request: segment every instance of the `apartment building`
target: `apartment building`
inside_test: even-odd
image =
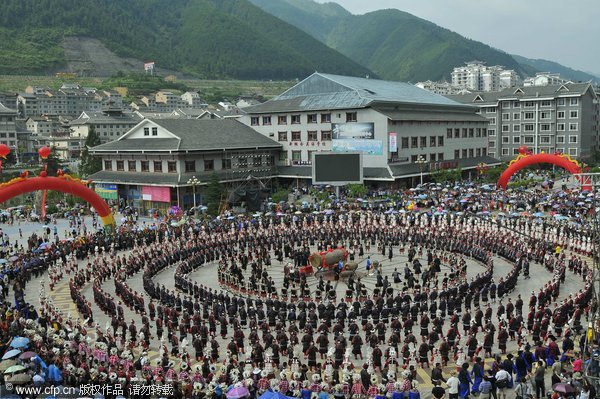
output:
[[[477,91],[497,91],[505,88],[514,86],[519,83],[519,75],[513,70],[508,70],[501,66],[486,66],[482,61],[470,61],[464,66],[456,67],[451,74],[452,78],[452,86],[459,88]]]
[[[478,106],[480,115],[488,119],[489,123],[488,132],[488,155],[505,160],[514,158],[520,146],[526,145],[535,153],[544,152],[548,153],[559,152],[581,159],[589,157],[594,149],[598,149],[598,137],[600,127],[598,105],[598,97],[590,83],[567,83],[565,84],[538,86],[526,86],[508,89],[498,92],[484,92],[447,96],[455,101]]]

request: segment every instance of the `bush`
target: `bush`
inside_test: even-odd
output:
[[[274,203],[278,203],[282,201],[287,201],[290,191],[286,189],[280,189],[278,190],[272,194],[271,198]]]

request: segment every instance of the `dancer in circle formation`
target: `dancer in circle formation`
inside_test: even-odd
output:
[[[21,297],[12,313],[5,305],[4,320],[11,328],[2,330],[4,343],[10,334],[31,337],[31,349],[39,352],[41,362],[31,368],[49,382],[73,384],[88,382],[132,384],[170,382],[180,397],[221,395],[232,385],[245,385],[253,395],[271,389],[299,397],[321,392],[339,397],[356,394],[374,397],[402,392],[415,394],[417,367],[431,368],[434,384],[446,379],[439,368],[455,363],[459,367],[460,397],[477,392],[489,368],[496,377],[502,368],[516,381],[525,383],[528,375],[538,375],[537,360],[548,366],[560,364],[561,353],[575,349],[575,338],[581,333],[582,315],[590,313],[592,302],[591,270],[581,257],[556,251],[556,247],[569,248],[569,241],[587,239],[583,234],[558,224],[544,229],[517,220],[505,225],[468,216],[412,214],[393,215],[371,212],[348,217],[266,218],[257,223],[244,222],[123,230],[113,237],[89,234],[84,240],[59,243],[43,261],[29,253],[22,254],[22,271],[14,277],[15,299],[32,274],[50,267],[60,270],[75,257],[81,266],[68,268],[70,294],[85,322],[66,316],[47,299],[37,313]],[[341,245],[360,256],[367,256],[366,247],[380,248],[384,254],[404,250],[409,258],[403,281],[383,282],[377,271],[378,293],[366,291],[358,278],[348,279],[350,295],[338,298],[320,281],[315,288],[287,262],[305,263],[307,248],[336,248]],[[547,267],[549,280],[527,298],[505,298],[528,273],[531,261]],[[189,277],[192,270],[217,265],[221,288],[207,287]],[[581,290],[556,303],[566,272],[580,275],[584,282]],[[91,283],[94,303],[111,318],[106,326],[94,326],[93,304],[83,295],[83,287]],[[174,267],[174,289],[155,282],[154,277]],[[494,274],[494,258],[501,257],[513,266],[502,277]],[[483,271],[468,279],[466,272],[467,258],[481,263]],[[141,271],[145,294],[132,289],[127,281]],[[278,286],[271,275],[273,268],[287,268],[282,285]],[[512,340],[517,341],[518,352],[502,357]],[[119,298],[114,298],[104,285],[111,280]],[[125,320],[125,314],[133,312],[142,320]],[[497,358],[492,364],[482,365],[483,356]],[[419,254],[427,254],[420,271]],[[158,356],[148,354],[158,345]],[[325,293],[320,301],[316,300],[317,292]]]

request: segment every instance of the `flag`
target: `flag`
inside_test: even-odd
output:
[[[144,70],[146,71],[150,71],[154,69],[155,62],[151,61],[153,62],[148,62],[144,64]]]

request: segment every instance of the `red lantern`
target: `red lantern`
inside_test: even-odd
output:
[[[10,147],[9,147],[5,144],[0,144],[0,157],[6,159],[7,155],[10,153]]]
[[[46,159],[49,157],[51,151],[49,147],[45,146],[42,146],[38,151],[39,156],[43,159],[45,160]]]

